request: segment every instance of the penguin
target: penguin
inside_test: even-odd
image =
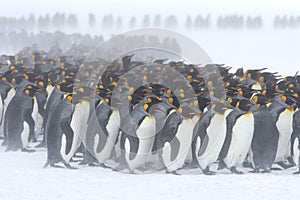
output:
[[[149,110],[151,106],[161,101],[155,96],[150,96],[145,97],[143,101],[135,105],[129,116],[125,122],[123,127],[121,131],[121,143],[122,155],[120,163],[122,165],[124,161],[128,168],[130,173],[135,173],[135,170],[145,167],[146,160],[150,153],[153,146],[154,139],[156,131],[155,122],[155,118],[149,114]]]
[[[220,169],[220,163],[224,163],[227,168],[233,173],[238,174],[242,174],[242,172],[235,168],[242,165],[249,151],[251,144],[253,136],[254,130],[254,118],[253,114],[250,110],[252,104],[251,104],[250,100],[246,99],[242,99],[237,102],[236,108],[227,116],[226,121],[227,125],[226,126],[227,130],[226,131],[226,136],[219,158],[220,158],[219,165]]]
[[[177,170],[182,168],[185,164],[186,159],[189,153],[192,141],[194,124],[191,118],[182,116],[183,108],[180,107],[176,110],[172,109],[167,117],[163,127],[160,133],[158,133],[157,149],[160,159],[164,166],[166,173],[178,174]]]
[[[295,104],[293,100],[287,96],[283,94],[279,94],[281,95],[276,95],[276,97],[272,100],[272,104],[269,106],[269,110],[271,114],[272,114],[274,119],[276,119],[276,125],[279,132],[279,137],[277,150],[276,157],[274,162],[275,162],[281,166],[286,169],[286,168],[293,167],[284,163],[285,160],[290,156],[289,147],[291,141],[291,137],[293,130],[292,131],[293,125],[292,126],[293,121],[294,109],[292,105]]]
[[[34,126],[34,121],[32,117],[33,109],[33,102],[36,95],[40,90],[40,88],[36,86],[32,85],[27,85],[25,89],[22,91],[17,92],[17,93],[11,101],[7,109],[4,122],[5,132],[7,136],[7,145],[6,152],[11,150],[15,151],[20,149],[26,152],[33,152],[27,148],[28,143],[33,136]]]
[[[279,132],[276,126],[276,120],[273,116],[268,110],[267,103],[268,105],[269,101],[264,95],[260,94],[254,94],[251,100],[256,104],[256,108],[253,112],[254,118],[254,130],[253,137],[251,145],[250,154],[249,152],[250,161],[254,168],[253,173],[258,173],[262,170],[262,172],[267,173],[271,171],[271,168],[276,156],[278,145],[279,136]]]
[[[111,158],[112,151],[114,148],[119,133],[120,123],[121,119],[120,118],[119,110],[116,108],[112,108],[111,105],[110,99],[108,96],[104,99],[98,104],[95,109],[94,118],[92,115],[87,132],[85,145],[88,152],[92,156],[101,164],[103,165],[107,159]],[[85,160],[86,164],[93,165],[93,158],[90,162],[87,158]]]
[[[216,174],[208,168],[215,162],[216,162],[220,153],[225,140],[226,134],[226,118],[232,110],[226,108],[224,99],[219,99],[221,100],[215,102],[211,104],[207,112],[206,111],[196,124],[194,128],[194,133],[196,142],[195,153],[198,163],[202,171],[206,175],[212,175]]]
[[[293,120],[293,134],[295,137],[295,141],[292,143],[293,147],[293,158],[294,162],[298,165],[298,171],[293,173],[296,174],[300,174],[300,111],[298,106],[298,110],[294,113]]]
[[[47,161],[43,168],[45,168],[49,166],[54,167],[61,167],[55,164],[61,162],[68,168],[76,169],[69,164],[69,160],[65,158],[69,155],[69,154],[73,144],[74,133],[70,125],[74,108],[72,101],[72,94],[64,94],[64,99],[57,104],[51,113],[46,127],[47,159]]]

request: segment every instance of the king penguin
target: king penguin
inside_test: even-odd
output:
[[[227,168],[233,173],[237,174],[241,174],[243,173],[235,168],[241,166],[245,159],[250,148],[253,136],[254,130],[254,116],[250,110],[252,103],[247,99],[242,99],[237,102],[236,107],[227,117],[226,120],[227,125],[226,138],[224,143],[219,157],[220,158],[219,167],[220,163],[224,163]]]
[[[214,175],[216,172],[210,171],[209,167],[215,162],[216,162],[221,151],[226,135],[226,118],[232,110],[226,108],[225,101],[222,99],[220,99],[219,102],[212,103],[208,111],[204,113],[204,114],[200,119],[195,126],[194,131],[195,139],[196,141],[195,154],[197,158],[199,166],[205,175]]]

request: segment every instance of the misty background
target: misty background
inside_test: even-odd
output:
[[[39,49],[47,50],[55,40],[59,45],[66,50],[71,47],[73,43],[78,44],[83,41],[91,46],[108,39],[114,35],[138,28],[145,27],[158,27],[171,29],[189,37],[199,44],[216,63],[224,63],[235,68],[241,67],[248,68],[256,68],[267,67],[272,71],[277,71],[283,75],[292,75],[300,69],[300,58],[299,54],[300,38],[300,2],[296,0],[281,1],[277,0],[229,0],[225,1],[217,0],[206,0],[202,1],[192,0],[181,1],[175,0],[168,0],[136,1],[132,0],[120,1],[113,0],[96,2],[92,0],[78,1],[71,1],[47,0],[40,2],[32,0],[23,1],[12,0],[1,3],[0,11],[0,54],[13,54],[20,50],[29,43],[36,43]]]

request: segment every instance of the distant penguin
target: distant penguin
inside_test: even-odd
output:
[[[192,141],[194,124],[191,118],[186,118],[181,115],[183,107],[182,109],[181,107],[176,110],[172,109],[167,117],[163,127],[160,133],[158,133],[157,150],[160,158],[167,173],[177,174],[176,170],[180,169],[180,168],[184,167],[185,161],[189,153]]]
[[[278,149],[279,132],[276,126],[276,119],[274,119],[272,115],[268,110],[267,106],[268,100],[264,95],[260,94],[254,94],[252,99],[256,104],[257,110],[253,111],[254,117],[254,132],[249,155],[251,161],[254,168],[253,172],[258,173],[262,170],[262,172],[270,172],[273,163],[276,157],[277,147]]]
[[[45,168],[49,166],[54,167],[60,167],[55,164],[61,162],[68,168],[74,168],[69,165],[69,160],[66,159],[67,155],[69,155],[73,144],[74,133],[70,125],[74,108],[72,102],[72,94],[66,94],[63,100],[56,105],[49,117],[49,120],[46,127],[47,136],[46,134],[47,152],[47,161],[43,168]]]
[[[276,120],[276,125],[279,132],[279,137],[277,151],[275,161],[273,161],[277,163],[284,168],[288,168],[290,166],[286,164],[284,162],[290,155],[291,157],[289,150],[290,150],[289,146],[291,141],[291,137],[293,130],[293,124],[292,126],[293,120],[294,110],[293,106],[294,102],[288,96],[284,95],[278,95],[272,100],[272,104],[268,107],[270,112]]]
[[[216,102],[211,105],[208,111],[204,113],[204,114],[200,119],[195,126],[194,131],[195,138],[196,142],[195,154],[197,158],[199,166],[205,175],[212,175],[216,174],[208,168],[215,162],[216,162],[220,153],[225,140],[226,134],[226,116],[232,111],[227,109],[224,103],[224,100],[220,99],[220,102]]]
[[[135,173],[135,169],[144,168],[145,164],[153,146],[154,139],[156,131],[155,126],[155,118],[148,113],[151,106],[159,102],[156,96],[148,96],[141,102],[136,105],[133,109],[126,121],[122,131],[121,132],[121,149],[123,150],[121,163],[121,165],[124,161],[128,168],[131,173]]]
[[[5,132],[7,136],[7,141],[8,143],[6,151],[10,151],[11,150],[15,151],[20,149],[23,151],[32,151],[27,149],[28,142],[30,141],[30,137],[32,137],[34,132],[34,121],[32,117],[34,112],[33,107],[33,102],[36,95],[41,89],[33,85],[29,85],[22,91],[18,91],[17,93],[11,101],[7,109],[5,117]]]
[[[227,116],[226,121],[227,125],[226,138],[221,151],[220,156],[220,160],[219,164],[224,163],[227,168],[233,173],[237,174],[241,174],[243,173],[235,168],[241,166],[245,159],[250,149],[254,131],[254,117],[251,111],[250,112],[251,102],[247,99],[242,99],[237,102],[236,108]]]

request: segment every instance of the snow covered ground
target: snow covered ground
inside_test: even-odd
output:
[[[292,175],[296,168],[284,171],[276,172],[269,174],[258,174],[232,175],[227,170],[221,171],[215,176],[206,176],[201,173],[199,169],[178,171],[181,175],[166,174],[163,172],[158,172],[135,175],[119,172],[115,172],[111,170],[98,167],[91,167],[72,165],[80,168],[76,170],[50,168],[44,169],[42,168],[46,160],[46,149],[39,149],[34,153],[12,152],[4,152],[5,147],[0,147],[0,200],[46,200],[51,199],[78,200],[82,199],[86,200],[97,199],[97,200],[114,199],[130,200],[137,199],[149,200],[172,199],[242,199],[278,199],[282,200],[287,199],[297,199],[300,195],[300,177],[296,175]],[[245,173],[249,169],[243,169]]]

